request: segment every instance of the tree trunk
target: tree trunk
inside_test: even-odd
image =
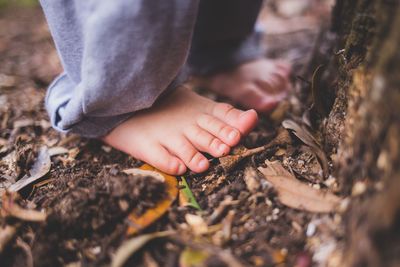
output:
[[[336,175],[340,181],[342,194],[350,194],[355,185],[362,183],[367,186],[366,193],[354,198],[346,217],[347,232],[345,236],[344,262],[348,266],[400,266],[400,260],[400,1],[394,0],[337,0],[333,13],[332,30],[338,35],[337,52],[334,57],[338,59],[337,68],[336,97],[335,102],[327,119],[322,127],[325,134],[325,142],[334,152]]]

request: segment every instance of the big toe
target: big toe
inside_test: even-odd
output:
[[[166,149],[160,144],[153,144],[148,146],[148,148],[143,153],[139,153],[138,158],[148,163],[158,169],[168,174],[173,175],[181,175],[186,172],[186,167],[184,163],[180,159],[173,155]]]
[[[245,135],[249,133],[256,125],[258,120],[257,112],[252,109],[245,111],[239,110],[228,104],[223,103],[219,103],[214,106],[213,111],[213,115],[222,121],[239,130],[241,134]]]

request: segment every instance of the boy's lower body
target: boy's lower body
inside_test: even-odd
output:
[[[253,29],[263,1],[256,0],[144,1],[131,0],[97,1],[41,0],[64,67],[65,72],[52,83],[47,94],[46,103],[53,125],[60,130],[72,132],[91,137],[100,137],[108,144],[171,174],[183,174],[188,168],[195,172],[205,171],[210,164],[202,152],[218,157],[229,153],[230,148],[238,144],[242,136],[247,134],[257,123],[257,114],[253,109],[262,112],[268,112],[287,94],[289,67],[286,63],[264,59],[258,33]],[[181,86],[188,75],[202,76],[202,84],[250,111],[242,111],[230,105],[209,100]]]

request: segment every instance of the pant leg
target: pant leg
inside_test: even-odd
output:
[[[200,0],[198,15],[195,28],[192,46],[188,62],[194,74],[204,75],[228,69],[250,60],[260,57],[264,55],[264,51],[260,41],[261,34],[255,30],[255,24],[260,10],[262,6],[262,0]]]
[[[198,0],[54,0],[40,0],[64,68],[64,73],[50,85],[46,98],[46,107],[50,115],[53,126],[60,131],[77,133],[89,137],[97,137],[103,135],[128,118],[136,111],[150,107],[161,93],[170,88],[180,75],[188,56],[197,14]]]

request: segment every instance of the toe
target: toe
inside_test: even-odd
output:
[[[207,153],[215,157],[220,157],[229,153],[230,147],[214,136],[207,131],[196,125],[188,128],[185,133],[185,135],[190,142],[199,150]]]
[[[283,61],[276,61],[276,66],[277,68],[282,74],[288,78],[289,75],[291,71],[291,64],[287,62]]]
[[[168,144],[165,144],[166,148],[184,162],[185,165],[194,172],[199,173],[204,171],[208,169],[209,163],[205,156],[200,153],[187,139],[185,136],[181,136],[173,140],[169,140]]]
[[[215,117],[222,121],[239,130],[242,134],[246,134],[252,130],[255,126],[257,122],[258,118],[257,117],[257,113],[253,110],[249,110],[245,112],[237,109],[230,105],[225,103],[219,103],[214,106],[212,113]]]
[[[178,158],[173,155],[166,149],[160,144],[156,144],[152,145],[149,145],[145,151],[146,152],[141,154],[138,158],[146,162],[156,168],[168,174],[173,175],[181,175],[186,172],[186,167],[184,163]]]
[[[240,140],[241,136],[240,131],[215,117],[207,114],[200,115],[197,121],[199,127],[216,137],[224,143],[230,146],[234,146],[238,144]]]

